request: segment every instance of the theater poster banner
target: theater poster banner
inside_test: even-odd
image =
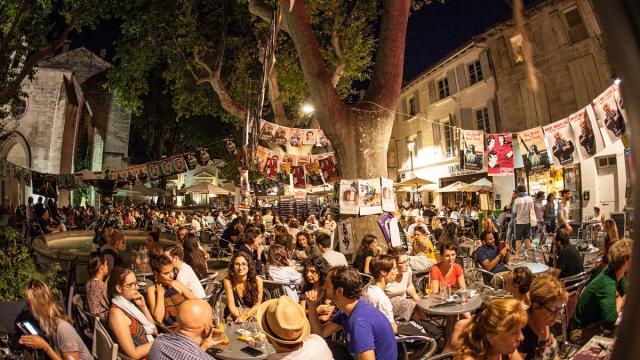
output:
[[[373,179],[359,179],[358,181],[359,201],[360,215],[367,215],[378,214],[382,212],[382,206],[381,189],[380,178],[375,178]]]
[[[485,138],[488,167],[488,175],[493,176],[505,176],[512,175],[514,171],[514,163],[512,141],[512,137],[511,133],[497,133],[495,134],[486,134]]]
[[[358,185],[357,180],[351,179],[341,179],[340,182],[340,196],[339,200],[340,212],[342,214],[350,214],[354,215],[358,214]]]
[[[607,135],[611,141],[613,143],[624,134],[626,128],[620,95],[615,85],[612,85],[595,99],[592,101],[592,106],[598,125]]]
[[[578,146],[577,146],[580,157],[583,160],[587,159],[604,149],[604,143],[601,132],[598,127],[593,111],[591,111],[591,105],[584,108],[569,116],[568,119],[575,137],[574,140]]]
[[[551,148],[554,166],[558,167],[567,166],[578,162],[577,146],[575,146],[573,133],[568,118],[566,118],[544,126],[543,128],[547,142]]]
[[[327,153],[319,155],[319,164],[322,171],[323,177],[327,183],[331,183],[339,180],[339,176],[336,167],[335,159],[333,153]]]
[[[483,170],[484,146],[484,134],[482,130],[462,130],[463,168],[467,170]]]
[[[274,134],[277,127],[275,124],[262,120],[260,121],[261,125],[261,129],[259,138],[263,141],[269,142],[273,141],[274,137]]]
[[[538,127],[518,133],[518,139],[525,171],[534,173],[547,171],[550,167],[550,161],[548,152],[546,148],[544,135],[542,127]]]
[[[346,255],[353,254],[355,245],[353,234],[352,226],[350,220],[340,221],[338,229],[339,248],[340,252]]]
[[[382,197],[382,211],[393,212],[397,211],[393,188],[393,180],[382,177],[381,180],[382,191],[381,189]]]

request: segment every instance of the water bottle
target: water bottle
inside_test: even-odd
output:
[[[452,289],[450,284],[447,284],[447,291],[446,293],[448,298],[452,296]]]

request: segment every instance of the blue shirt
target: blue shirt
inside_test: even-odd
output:
[[[394,332],[388,319],[378,310],[374,308],[364,300],[359,300],[349,317],[339,309],[331,321],[343,327],[347,336],[347,342],[349,351],[354,354],[362,353],[371,350],[375,351],[376,360],[397,360],[397,349]]]
[[[171,334],[168,334],[157,337],[150,350],[148,357],[149,360],[173,360],[177,359],[186,360],[210,360],[213,358],[208,354],[201,350],[199,346],[195,341],[180,333],[175,333]]]
[[[491,261],[497,256],[499,252],[496,246],[489,247],[483,244],[476,252],[476,260],[478,264],[482,266],[482,264],[485,259]],[[503,262],[499,262],[491,271],[493,273],[497,273],[509,270]],[[485,283],[487,280],[485,278]]]

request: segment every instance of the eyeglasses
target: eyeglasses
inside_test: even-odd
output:
[[[138,288],[139,286],[137,282],[136,282],[126,285],[121,286],[128,289]]]
[[[539,304],[549,312],[553,314],[556,314],[563,310],[566,306],[566,303],[564,303],[559,306],[555,308],[551,308],[544,304]]]

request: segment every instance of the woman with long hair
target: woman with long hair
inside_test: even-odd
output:
[[[405,320],[411,320],[416,309],[416,305],[420,298],[413,284],[413,272],[409,265],[409,258],[404,248],[399,247],[389,249],[388,254],[394,256],[397,268],[397,274],[394,280],[387,283],[384,290],[386,295],[390,298],[393,308],[393,312],[397,318]]]
[[[433,216],[431,220],[431,227],[434,237],[434,239],[438,240],[441,236],[443,231],[443,227],[440,218],[437,216]]]
[[[224,313],[225,318],[229,318],[235,321],[242,322],[249,320],[255,317],[258,307],[262,303],[263,285],[262,279],[258,277],[255,267],[255,263],[249,254],[242,252],[237,252],[231,259],[229,266],[227,277],[223,280],[227,303]]]
[[[305,231],[299,231],[296,236],[296,248],[295,257],[299,260],[305,260],[309,258],[315,257],[322,256],[321,251],[312,239],[311,234]]]
[[[302,291],[303,295],[300,303],[303,308],[308,311],[305,298],[307,292],[312,291],[317,295],[316,299],[319,299],[317,307],[317,313],[321,322],[325,322],[329,320],[335,308],[331,301],[326,296],[325,283],[330,266],[326,259],[322,257],[316,257],[305,260],[303,264],[303,272],[302,272],[304,281]]]
[[[295,249],[295,245],[294,236],[290,234],[287,230],[286,226],[282,225],[283,224],[279,224],[274,226],[273,235],[274,233],[274,240],[283,245],[284,245],[287,250],[291,252]]]
[[[194,271],[199,279],[205,279],[208,275],[206,260],[200,248],[197,238],[194,234],[188,234],[184,241],[184,262],[191,266]]]
[[[46,284],[38,280],[31,280],[27,285],[24,291],[25,299],[28,307],[31,313],[38,322],[40,328],[43,336],[37,335],[24,335],[20,337],[19,342],[27,347],[38,350],[43,350],[47,355],[49,359],[56,360],[68,359],[81,360],[88,360],[92,359],[91,354],[76,331],[73,327],[70,319],[63,311]]]
[[[522,330],[527,323],[528,317],[519,300],[513,299],[499,299],[488,302],[483,310],[466,323],[461,335],[457,340],[456,349],[454,360],[495,360],[508,359],[510,355],[514,353],[523,339]]]
[[[370,274],[369,269],[369,265],[372,258],[378,254],[379,249],[376,236],[371,234],[365,234],[362,240],[356,255],[353,265],[360,273]]]
[[[110,274],[107,287],[111,303],[108,320],[109,326],[122,353],[133,359],[145,359],[150,351],[156,330],[153,318],[146,305],[145,300],[138,290],[138,283],[133,271],[127,268],[117,267]]]
[[[264,247],[263,243],[264,237],[262,233],[259,229],[254,227],[245,230],[242,239],[243,244],[238,248],[238,252],[244,252],[251,256],[254,263],[257,274],[262,275],[264,272],[263,265],[266,261],[266,255],[264,251]]]
[[[551,192],[547,194],[546,203],[543,209],[543,218],[545,225],[545,230],[546,234],[551,234],[555,232],[556,224],[555,198],[555,192]]]
[[[529,306],[531,305],[531,301],[529,296],[529,292],[531,287],[534,276],[530,269],[527,267],[517,267],[509,274],[507,276],[505,280],[506,284],[506,290],[516,299],[520,300],[524,305]]]
[[[284,288],[286,294],[297,302],[300,300],[297,293],[296,284],[300,283],[302,279],[302,275],[293,266],[286,249],[283,245],[275,244],[270,246],[267,257],[267,273],[272,280],[287,282],[293,285],[285,285]]]
[[[528,309],[528,321],[526,326],[523,331],[524,340],[518,347],[518,351],[524,360],[554,360],[559,359],[558,354],[558,344],[550,329],[558,319],[568,300],[568,294],[563,285],[558,279],[551,275],[547,274],[536,277],[533,281],[529,293],[531,304]]]
[[[104,254],[97,252],[92,252],[90,255],[87,267],[90,279],[85,285],[86,296],[89,313],[93,316],[98,317],[102,319],[106,319],[109,308],[109,302],[107,298],[107,289],[106,280],[108,275],[108,265],[106,260]]]
[[[294,238],[296,235],[300,230],[300,222],[294,217],[292,217],[287,223],[288,231]]]
[[[395,334],[398,330],[393,311],[393,306],[389,298],[384,291],[388,283],[395,281],[398,272],[395,259],[392,255],[383,254],[374,257],[370,263],[371,274],[374,281],[363,289],[362,298],[378,310],[383,313],[390,323]]]
[[[160,323],[170,328],[175,328],[178,324],[177,314],[178,306],[187,299],[196,299],[196,297],[184,284],[179,281],[174,279],[174,269],[172,259],[164,255],[152,255],[149,260],[155,279],[155,283],[147,288],[147,300],[154,319]]]
[[[466,285],[464,277],[464,272],[462,268],[456,261],[457,248],[455,243],[451,242],[440,242],[440,262],[431,267],[430,276],[430,286],[432,293],[438,293],[447,289],[448,285],[455,289],[465,289]]]

